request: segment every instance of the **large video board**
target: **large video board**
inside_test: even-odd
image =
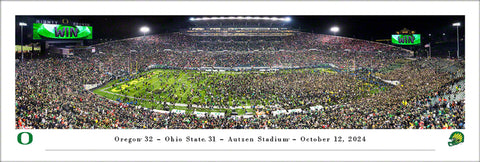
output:
[[[40,39],[92,39],[93,32],[91,26],[73,26],[57,24],[50,24],[34,23],[33,26],[33,39],[39,40]]]
[[[393,44],[404,45],[417,45],[421,44],[421,35],[419,34],[412,34],[410,35],[392,35],[392,42]]]

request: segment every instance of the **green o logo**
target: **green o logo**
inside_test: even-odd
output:
[[[33,137],[31,133],[27,132],[22,132],[17,135],[17,140],[19,144],[26,145],[31,144],[33,140]],[[25,144],[22,140],[22,134],[23,134],[25,133],[27,134],[29,138],[28,137],[28,142],[26,143]]]

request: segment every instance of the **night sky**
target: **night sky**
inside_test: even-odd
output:
[[[300,29],[301,31],[318,33],[323,34],[334,34],[329,31],[332,26],[338,26],[340,30],[337,35],[368,40],[385,39],[390,39],[392,34],[404,28],[413,30],[425,37],[431,32],[433,39],[447,38],[449,40],[456,39],[456,28],[451,25],[455,22],[461,22],[460,33],[460,38],[464,37],[465,22],[464,16],[322,16],[294,16],[276,15],[276,17],[291,17],[290,25],[295,29]],[[189,17],[204,17],[198,16],[16,16],[16,44],[20,44],[20,29],[19,22],[25,22],[29,25],[24,29],[24,44],[30,43],[32,34],[32,24],[37,19],[57,20],[59,21],[63,18],[82,23],[89,23],[93,28],[93,39],[120,39],[144,35],[139,31],[139,27],[146,26],[150,27],[151,32],[148,34],[156,34],[173,32],[192,27],[192,25],[189,21]],[[256,15],[243,15],[246,16],[258,16]],[[441,35],[445,32],[445,36]]]

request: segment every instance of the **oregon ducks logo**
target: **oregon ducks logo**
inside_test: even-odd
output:
[[[62,19],[62,24],[68,24],[69,22],[69,20],[67,19]]]
[[[33,141],[33,135],[31,133],[27,132],[22,132],[18,134],[17,137],[17,141],[19,144],[26,145],[31,144]],[[26,134],[28,137],[28,141],[26,142],[22,140],[22,134]]]
[[[451,147],[459,144],[464,142],[464,134],[460,132],[453,132],[450,136],[450,138],[449,139],[453,141],[448,142],[448,145]]]

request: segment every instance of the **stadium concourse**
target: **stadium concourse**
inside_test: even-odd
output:
[[[384,44],[362,40],[326,35],[300,32],[290,36],[278,37],[197,37],[182,33],[174,33],[139,37],[108,42],[94,45],[99,53],[77,52],[74,58],[52,58],[25,60],[16,63],[16,129],[132,129],[136,128],[157,129],[410,129],[465,129],[464,99],[465,95],[465,74],[463,61],[438,58],[407,58],[411,54],[404,49]],[[275,101],[276,108],[267,108],[268,103],[264,102],[253,110],[261,113],[250,115],[233,115],[229,113],[222,116],[199,115],[188,113],[180,114],[155,110],[156,107],[142,107],[133,103],[142,99],[122,98],[118,101],[94,93],[83,85],[95,85],[96,89],[118,79],[129,80],[138,78],[152,66],[174,69],[171,75],[176,76],[188,69],[199,69],[207,67],[269,67],[306,69],[327,64],[338,73],[330,74],[275,71],[263,76],[254,71],[246,71],[245,78],[229,78],[229,85],[204,85],[223,87],[227,86],[236,87],[222,89],[226,96],[243,93],[243,89],[255,89],[257,99],[272,97],[272,92],[276,96],[284,96]],[[382,90],[374,93],[365,93],[364,81]],[[218,100],[211,100],[207,106],[223,104]],[[384,82],[389,80],[398,82],[398,86]],[[203,72],[211,75],[216,72]],[[129,75],[137,71],[137,75]]]

